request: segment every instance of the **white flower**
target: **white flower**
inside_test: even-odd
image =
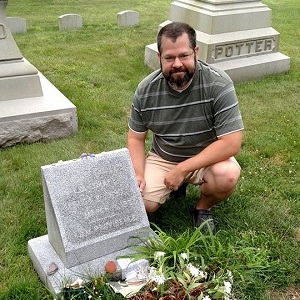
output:
[[[231,293],[232,285],[229,281],[224,281],[224,289],[227,294],[230,294]]]
[[[149,271],[148,275],[148,279],[149,281],[153,281],[157,283],[158,284],[163,284],[166,280],[165,276],[161,272],[157,272],[159,271],[154,267],[152,266],[147,270]]]
[[[197,277],[199,276],[201,271],[190,263],[187,265],[187,266],[190,273],[193,277]]]
[[[152,266],[151,266],[148,271],[148,279],[151,280],[153,279],[156,274],[156,268]]]
[[[164,275],[162,274],[160,275],[155,275],[153,279],[153,281],[154,281],[159,285],[164,283],[165,281],[166,280]]]
[[[154,254],[154,259],[156,260],[160,258],[160,257],[164,257],[165,253],[165,252],[160,251],[156,251]]]
[[[228,278],[231,283],[233,282],[233,276],[231,271],[229,270],[227,270]]]
[[[206,296],[202,299],[205,300],[210,300],[212,299],[208,296]]]
[[[179,255],[183,258],[181,259],[187,260],[188,256],[187,258],[187,253],[182,253]]]
[[[84,283],[84,282],[81,278],[77,278],[71,285],[71,287],[76,288],[82,287]]]
[[[206,273],[202,272],[204,271],[199,271],[199,275],[197,276],[200,276],[202,278],[206,278]]]
[[[158,284],[163,284],[165,281],[166,280],[163,274],[157,274],[157,272],[156,268],[152,267],[150,267],[149,270],[149,274],[148,279],[149,281],[153,281],[157,283]]]

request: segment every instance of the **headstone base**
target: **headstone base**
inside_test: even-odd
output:
[[[48,234],[40,237],[29,240],[28,245],[29,254],[31,258],[34,267],[40,278],[45,285],[53,294],[58,295],[62,290],[64,284],[74,282],[78,277],[84,280],[88,280],[94,277],[95,278],[104,273],[105,263],[110,260],[115,261],[118,256],[127,255],[133,252],[129,248],[114,252],[93,260],[70,268],[66,268],[49,241]],[[58,267],[58,271],[52,275],[47,275],[49,266],[53,261]]]
[[[78,126],[76,108],[63,94],[40,73],[36,74],[39,77],[43,95],[41,96],[0,101],[0,147],[7,147],[21,142],[30,143],[65,137],[78,131]]]
[[[233,82],[237,83],[241,82],[245,82],[249,80],[253,80],[276,74],[280,74],[288,72],[290,68],[290,58],[282,53],[272,53],[261,56],[255,56],[244,58],[237,59],[230,61],[226,61],[215,63],[210,64],[224,71],[229,75]]]

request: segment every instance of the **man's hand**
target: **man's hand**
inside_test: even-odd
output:
[[[168,189],[176,191],[180,186],[183,182],[185,178],[185,174],[181,171],[178,165],[176,167],[167,173],[164,179],[164,183],[165,185]]]
[[[135,171],[136,177],[140,191],[143,192],[145,188],[146,184],[144,177],[145,159],[145,141],[147,133],[137,133],[129,129],[128,134],[128,148],[131,158],[133,165]]]
[[[142,193],[144,191],[146,184],[146,182],[144,178],[142,177],[137,176],[137,178],[136,176],[140,192]]]

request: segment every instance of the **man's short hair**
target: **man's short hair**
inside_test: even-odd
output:
[[[189,41],[191,49],[194,49],[196,46],[196,33],[194,29],[189,25],[185,23],[179,22],[173,22],[168,24],[161,28],[158,34],[157,38],[157,42],[158,52],[161,53],[162,51],[162,36],[172,39],[173,42],[176,42],[177,38],[181,36],[183,35],[181,34],[187,33],[189,38]]]

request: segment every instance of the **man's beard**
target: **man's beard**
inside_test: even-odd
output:
[[[164,76],[166,80],[170,85],[175,87],[179,89],[186,86],[190,81],[193,77],[195,73],[195,69],[196,67],[194,67],[193,70],[189,70],[189,69],[183,66],[179,68],[172,68],[168,73],[168,74],[163,73]],[[183,72],[183,74],[179,76],[180,75],[175,75],[180,72]],[[195,66],[196,66],[196,62],[195,61]]]

